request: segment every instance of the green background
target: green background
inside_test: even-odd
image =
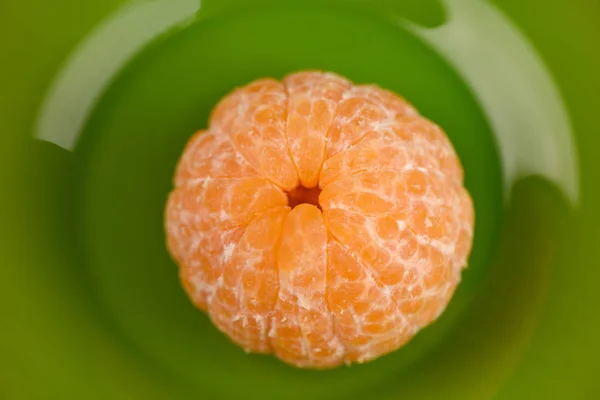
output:
[[[600,395],[596,374],[600,348],[600,290],[600,205],[597,108],[600,89],[600,4],[595,0],[559,1],[498,1],[493,3],[516,24],[537,49],[557,83],[573,123],[580,173],[580,204],[574,209],[554,185],[537,176],[515,182],[508,203],[504,204],[499,157],[488,120],[458,75],[427,46],[391,22],[398,16],[428,27],[444,24],[444,8],[435,1],[304,2],[303,6],[269,2],[205,1],[194,23],[155,41],[120,72],[90,115],[75,153],[33,138],[36,116],[52,80],[82,37],[122,5],[122,1],[64,1],[0,2],[0,175],[3,192],[0,204],[0,399],[258,398],[263,399],[341,398],[426,399],[594,399]],[[477,212],[475,247],[462,285],[446,314],[401,351],[366,365],[323,372],[295,370],[269,357],[247,356],[218,334],[205,316],[193,309],[177,283],[176,270],[164,249],[161,217],[174,164],[188,135],[205,125],[211,106],[232,87],[262,76],[279,76],[303,68],[331,69],[359,82],[375,82],[401,93],[447,130],[465,166],[467,186],[474,196]]]

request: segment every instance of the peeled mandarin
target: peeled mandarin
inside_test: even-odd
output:
[[[305,71],[288,76],[281,82],[264,78],[237,89],[220,101],[212,112],[208,131],[200,131],[190,139],[179,161],[165,212],[167,247],[178,266],[183,287],[195,306],[207,312],[217,328],[248,352],[271,354],[296,367],[322,369],[369,361],[399,349],[444,312],[459,283],[471,250],[474,225],[473,202],[463,183],[463,168],[444,130],[422,116],[406,100],[393,93],[373,85],[357,85],[332,73]]]

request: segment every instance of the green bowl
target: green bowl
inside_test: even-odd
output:
[[[600,3],[594,0],[498,1],[440,0],[306,0],[301,2],[210,0],[81,1],[65,0],[22,2],[4,0],[0,6],[0,178],[4,193],[0,198],[0,399],[366,399],[596,399],[600,394],[597,372],[600,355],[600,179],[598,114],[600,86]],[[230,343],[186,297],[164,243],[163,212],[176,162],[189,135],[206,126],[209,112],[218,99],[235,87],[261,77],[277,77],[303,69],[331,70],[360,83],[376,83],[403,95],[447,131],[465,167],[466,184],[474,199],[477,215],[474,248],[461,285],[444,315],[401,350],[367,364],[320,372],[291,368],[272,357],[248,355]]]

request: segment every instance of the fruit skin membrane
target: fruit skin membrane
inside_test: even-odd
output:
[[[273,354],[285,362],[299,367],[323,369],[345,364],[366,362],[398,349],[443,313],[457,286],[471,250],[475,215],[471,198],[463,185],[463,168],[444,131],[420,115],[406,100],[374,85],[356,85],[333,73],[306,71],[287,76],[282,82],[262,78],[225,96],[213,110],[208,131],[198,132],[190,139],[177,166],[173,190],[169,196],[165,216],[168,249],[179,267],[182,284],[194,305],[207,312],[214,324],[246,352]],[[310,193],[303,204],[296,193]]]

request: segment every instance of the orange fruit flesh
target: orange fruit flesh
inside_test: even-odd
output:
[[[168,249],[179,266],[182,284],[194,304],[207,312],[216,326],[237,344],[249,352],[272,354],[291,365],[308,368],[331,368],[345,363],[366,362],[400,348],[444,311],[458,284],[472,246],[474,215],[472,200],[463,185],[463,169],[444,131],[423,117],[403,98],[372,85],[355,85],[346,79],[330,73],[307,71],[288,76],[281,82],[264,78],[232,92],[214,108],[208,131],[199,132],[190,139],[179,162],[165,214]]]

